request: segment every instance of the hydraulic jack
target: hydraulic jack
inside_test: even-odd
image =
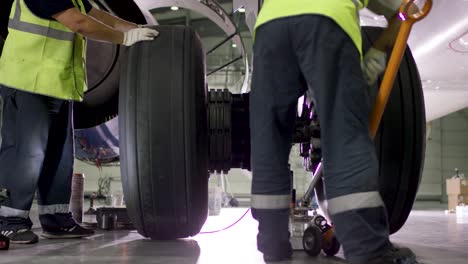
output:
[[[297,202],[295,190],[292,191],[292,195],[290,219],[291,245],[294,250],[304,250],[309,256],[318,256],[322,250],[328,256],[333,256],[337,254],[340,249],[340,245],[335,235],[333,226],[329,224],[326,218],[318,213],[318,207],[313,204],[314,191],[321,182],[320,173],[321,175],[321,166],[317,167],[317,168],[311,183],[304,197]]]

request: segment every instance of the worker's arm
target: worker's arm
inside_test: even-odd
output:
[[[376,40],[373,45],[364,56],[363,67],[364,74],[368,84],[372,84],[376,82],[377,78],[385,71],[387,60],[387,52],[392,50],[399,32],[401,24],[402,23],[398,16],[400,7],[402,3],[402,0],[370,0],[369,2],[368,9],[380,15],[384,15],[388,21],[388,25]],[[418,12],[418,8],[414,5],[412,5],[409,10],[412,14]]]
[[[104,24],[89,16],[83,14],[76,8],[71,8],[56,14],[52,17],[64,25],[72,31],[82,35],[87,38],[102,41],[111,42],[117,44],[122,44],[124,40],[124,33]]]
[[[71,8],[51,16],[64,25],[72,31],[77,33],[87,38],[96,40],[109,42],[117,44],[122,44],[128,46],[135,44],[136,42],[154,39],[158,34],[158,32],[154,30],[146,28],[135,28],[125,32],[120,31],[94,19],[93,17],[82,14],[77,8]]]
[[[126,32],[132,29],[137,28],[138,28],[138,25],[134,23],[124,20],[110,14],[110,13],[100,10],[96,8],[92,8],[88,15],[101,22],[117,30],[122,32]]]

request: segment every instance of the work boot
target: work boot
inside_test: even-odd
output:
[[[71,213],[58,213],[56,214],[48,214],[40,215],[39,217],[43,230],[42,236],[51,239],[60,239],[81,238],[90,236],[94,235],[94,231],[90,229],[87,229],[81,226],[76,222]]]
[[[293,253],[292,249],[282,253],[280,254],[270,254],[272,255],[264,254],[263,257],[265,262],[267,263],[271,263],[285,261],[292,259],[292,255]]]
[[[288,260],[292,258],[293,252],[290,240],[284,240],[279,237],[260,234],[258,234],[257,238],[257,242],[258,250],[263,253],[263,257],[265,262],[269,263],[274,262],[278,262]],[[289,238],[289,231],[288,236]]]
[[[366,262],[365,263],[366,264],[415,264],[419,263],[416,260],[416,255],[408,248],[399,248],[392,246],[391,246],[387,252],[386,252],[381,256],[370,260]],[[360,263],[360,264],[364,264],[364,263]]]
[[[264,210],[252,209],[252,215],[259,223],[259,232],[257,236],[257,247],[259,251],[263,253],[264,261],[268,263],[283,261],[291,259],[293,252],[290,240],[290,234],[288,229],[289,223],[289,210]]]
[[[0,217],[0,234],[6,237],[10,240],[10,243],[17,244],[30,244],[37,243],[39,239],[35,233],[31,231],[32,223],[29,218],[11,217]]]

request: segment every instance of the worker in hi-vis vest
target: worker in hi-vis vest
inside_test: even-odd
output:
[[[386,209],[378,190],[378,162],[369,131],[369,123],[372,104],[368,96],[369,84],[373,84],[386,68],[387,54],[393,47],[401,22],[397,17],[402,0],[265,0],[256,23],[250,110],[251,147],[253,180],[252,185],[252,215],[259,223],[257,242],[258,250],[262,252],[266,262],[286,260],[293,256],[288,229],[291,195],[291,182],[288,164],[298,99],[308,89],[301,84],[305,80],[317,107],[321,130],[325,191],[331,217],[348,263],[357,264],[415,263],[415,255],[408,249],[394,247],[389,240],[389,231]],[[387,18],[389,25],[367,53],[363,56],[359,14],[359,10],[365,7]],[[416,12],[418,7],[412,6],[412,12]]]
[[[157,31],[122,20],[95,8],[86,0],[66,0],[62,1],[42,0],[15,0],[11,10],[8,28],[9,34],[5,42],[0,60],[0,100],[3,107],[0,111],[1,127],[0,165],[0,187],[8,189],[9,197],[0,207],[0,233],[10,238],[12,243],[25,244],[38,242],[38,236],[31,230],[32,223],[28,215],[37,189],[39,218],[43,231],[43,236],[49,238],[73,238],[91,236],[93,231],[82,227],[75,221],[69,212],[69,205],[74,157],[72,111],[73,101],[81,101],[86,88],[86,73],[84,65],[85,38],[129,46],[141,41],[152,40],[158,35]]]

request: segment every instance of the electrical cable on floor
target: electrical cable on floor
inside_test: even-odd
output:
[[[245,213],[236,221],[232,224],[224,228],[218,230],[210,231],[205,231],[198,233],[201,234],[210,234],[217,233],[228,230],[229,229],[233,227],[241,221],[247,214],[250,210],[250,209],[251,208],[247,209]],[[40,227],[34,227],[36,228],[31,228],[32,231],[39,231],[43,229]]]
[[[242,220],[247,214],[250,210],[250,207],[239,219],[232,224],[222,229],[211,231],[206,231],[198,233],[200,234],[211,234],[221,232],[229,229],[234,226]]]

